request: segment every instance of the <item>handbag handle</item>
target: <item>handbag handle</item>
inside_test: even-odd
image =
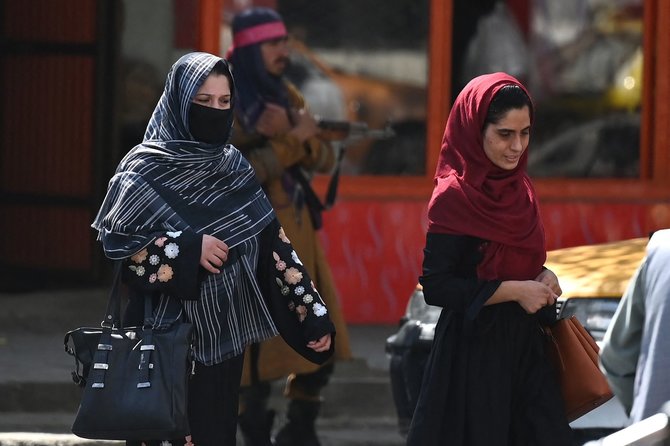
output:
[[[101,324],[101,328],[119,328],[123,327],[121,316],[121,294],[120,289],[122,276],[123,260],[116,260],[114,267],[114,276],[109,295],[105,316]],[[153,327],[151,320],[153,311],[152,296],[150,293],[145,293],[144,300],[144,315],[143,328],[146,330]]]
[[[558,348],[558,344],[550,327],[545,325],[544,330],[545,334],[553,345],[555,349],[560,362],[560,364],[561,370],[565,370],[566,368],[564,359],[560,349]]]
[[[122,269],[123,260],[120,260],[115,261],[114,276],[111,289],[110,290],[105,316],[101,323],[101,327],[106,328],[120,327],[121,302],[119,289],[121,281]]]
[[[109,367],[108,359],[109,353],[113,348],[111,340],[112,332],[117,328],[122,328],[121,313],[121,301],[119,289],[121,281],[123,261],[118,259],[115,263],[113,283],[109,295],[105,318],[101,323],[103,329],[101,334],[99,343],[94,354],[91,376],[92,388],[104,388],[106,371]],[[151,387],[149,375],[149,370],[152,366],[151,361],[152,351],[156,350],[153,341],[153,328],[149,322],[152,312],[152,297],[147,293],[144,297],[144,322],[143,329],[144,333],[143,342],[140,348],[141,353],[140,358],[137,388]],[[118,334],[125,337],[122,329]]]

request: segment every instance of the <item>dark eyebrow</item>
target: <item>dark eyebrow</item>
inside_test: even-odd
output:
[[[513,129],[505,128],[499,128],[495,130],[499,132],[514,132],[514,130]],[[520,130],[523,131],[530,130],[531,128],[531,126],[527,126]]]
[[[215,95],[211,93],[207,93],[201,92],[203,93],[198,93],[194,96],[196,97],[201,96],[205,96],[209,97]],[[224,97],[232,97],[232,92],[231,94],[226,94],[222,96]]]

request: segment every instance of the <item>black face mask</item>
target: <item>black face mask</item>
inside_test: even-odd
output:
[[[201,105],[196,103],[192,103],[190,108],[189,119],[189,128],[192,135],[196,141],[212,144],[223,145],[229,140],[230,133],[233,116],[233,109],[218,109]]]

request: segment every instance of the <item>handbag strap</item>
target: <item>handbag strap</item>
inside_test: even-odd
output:
[[[92,382],[91,388],[97,389],[104,388],[105,372],[109,368],[108,359],[109,353],[113,348],[111,340],[113,328],[121,326],[120,313],[120,306],[121,306],[119,290],[121,279],[123,261],[117,260],[114,266],[114,275],[109,295],[107,307],[104,319],[101,323],[102,330],[96,350],[93,356],[93,363],[89,374],[88,381]]]
[[[104,328],[108,326],[111,328],[115,326],[120,327],[121,317],[120,318],[121,310],[121,302],[119,289],[121,281],[123,260],[116,260],[114,267],[114,276],[111,289],[110,290],[106,312],[103,320],[100,325]]]
[[[557,356],[560,363],[560,369],[563,370],[566,368],[564,359],[555,337],[550,326],[545,326],[544,331],[546,335],[548,340],[552,343]],[[559,323],[562,321],[560,320],[555,323]]]
[[[121,316],[121,304],[120,287],[122,274],[123,260],[115,261],[114,277],[109,296],[105,317],[101,324],[102,330],[96,350],[93,356],[93,363],[88,379],[92,383],[90,388],[100,389],[105,387],[105,378],[106,372],[109,368],[109,354],[113,350],[112,339],[112,333],[116,332],[124,337]],[[142,342],[140,349],[140,358],[137,388],[144,388],[151,387],[149,372],[153,367],[151,360],[152,352],[156,349],[153,340],[153,329],[151,321],[153,311],[152,294],[146,293],[144,299],[144,320]]]
[[[146,293],[144,299],[144,321],[142,341],[140,348],[140,355],[139,372],[137,388],[142,388],[151,387],[149,372],[153,365],[151,362],[151,357],[156,348],[155,344],[153,342],[153,328],[151,322],[151,318],[153,313],[152,296],[150,293]]]
[[[97,389],[104,388],[105,375],[109,367],[108,359],[109,353],[113,348],[111,340],[113,327],[110,325],[103,326],[96,350],[93,356],[93,362],[89,374],[88,381],[92,382],[91,388]]]

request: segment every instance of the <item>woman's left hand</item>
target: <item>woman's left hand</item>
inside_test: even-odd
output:
[[[325,335],[319,339],[315,341],[310,341],[307,346],[317,352],[323,352],[329,350],[331,345],[331,333]]]
[[[535,280],[544,284],[550,287],[553,292],[558,296],[562,295],[562,291],[557,277],[552,271],[548,269],[544,269],[536,278]]]

